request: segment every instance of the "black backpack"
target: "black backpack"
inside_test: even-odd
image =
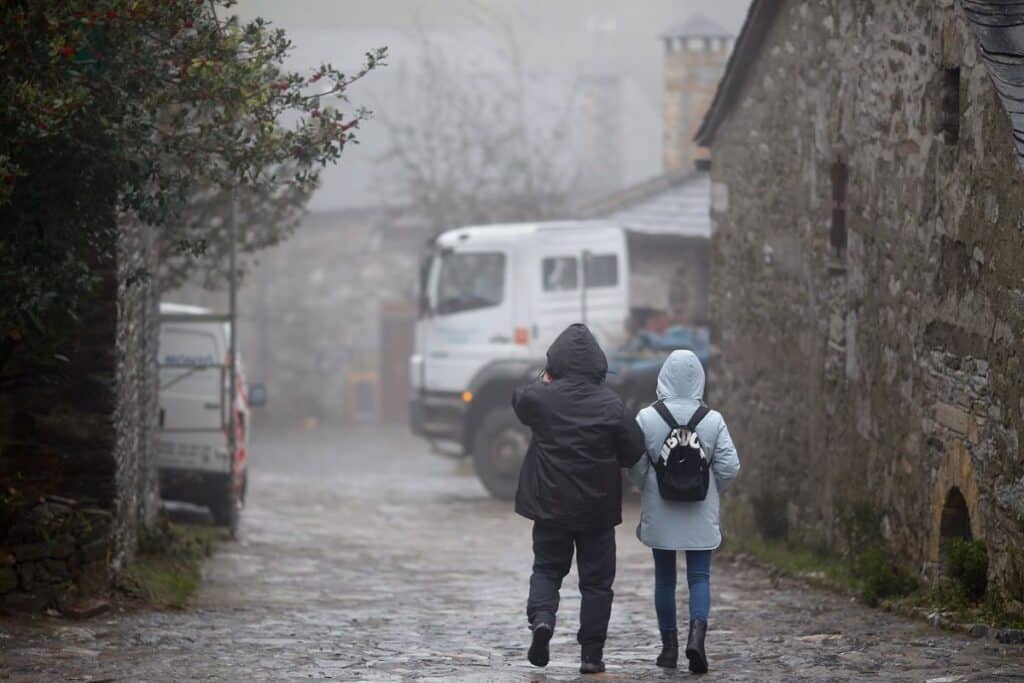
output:
[[[687,502],[703,501],[707,495],[709,484],[710,461],[696,433],[696,427],[709,412],[709,408],[702,404],[685,426],[680,426],[662,401],[658,401],[651,405],[669,426],[670,430],[664,442],[658,457],[654,464],[660,494],[665,500]]]

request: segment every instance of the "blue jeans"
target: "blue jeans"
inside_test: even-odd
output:
[[[672,550],[653,549],[655,568],[655,604],[660,630],[677,630],[675,591],[677,573],[676,562],[676,551]],[[686,568],[689,591],[689,620],[700,619],[707,622],[710,609],[710,584],[711,550],[686,551]]]

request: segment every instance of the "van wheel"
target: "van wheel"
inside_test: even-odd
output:
[[[512,500],[516,492],[519,474],[530,441],[530,433],[518,420],[511,409],[497,409],[488,414],[477,429],[473,442],[473,458],[477,476],[492,496],[502,500]]]
[[[232,479],[228,477],[220,498],[211,503],[210,508],[215,525],[227,528],[230,538],[236,539],[239,520],[239,502]]]

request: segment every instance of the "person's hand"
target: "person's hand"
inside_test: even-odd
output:
[[[545,383],[550,383],[553,379],[549,372],[548,373],[546,370],[542,373],[541,377],[541,381]]]

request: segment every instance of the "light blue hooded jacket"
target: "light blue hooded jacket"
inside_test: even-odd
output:
[[[717,548],[721,542],[719,515],[719,495],[738,474],[740,467],[738,456],[723,418],[717,411],[711,410],[697,426],[697,433],[705,452],[711,459],[711,474],[706,500],[695,502],[665,501],[659,492],[654,464],[669,432],[669,426],[652,407],[646,407],[637,416],[637,421],[645,436],[646,453],[630,471],[630,477],[642,491],[642,512],[636,535],[648,547],[671,550],[707,550]],[[676,350],[666,359],[659,373],[657,395],[665,404],[680,425],[685,425],[699,406],[705,388],[705,372],[697,356],[692,351]]]

